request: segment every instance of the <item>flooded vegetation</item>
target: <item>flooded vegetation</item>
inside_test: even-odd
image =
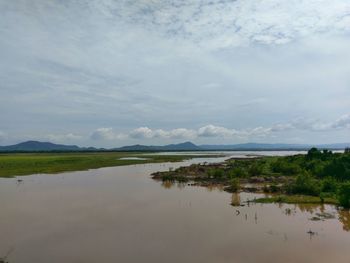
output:
[[[343,153],[333,153],[327,150],[322,151],[322,152],[313,147],[306,155],[302,154],[289,156],[285,156],[240,158],[231,158],[222,163],[208,164],[194,164],[190,166],[167,171],[153,173],[152,175],[154,180],[185,182],[190,182],[191,185],[210,186],[210,185],[223,187],[226,192],[236,192],[240,191],[258,193],[270,193],[271,195],[267,197],[254,200],[255,202],[266,203],[272,202],[289,203],[322,203],[335,204],[346,208],[350,208],[350,153],[346,151]]]
[[[86,262],[199,262],[263,262],[327,262],[348,263],[350,256],[348,245],[350,241],[350,215],[348,210],[342,210],[333,205],[323,204],[310,204],[254,203],[249,200],[268,197],[269,193],[234,192],[228,193],[223,185],[213,184],[204,187],[188,182],[163,180],[157,181],[150,179],[150,175],[158,171],[174,171],[180,167],[198,163],[222,162],[225,158],[212,158],[208,159],[195,159],[173,163],[142,164],[105,168],[95,170],[61,173],[53,176],[43,175],[33,175],[17,178],[0,178],[0,235],[5,238],[0,239],[0,258],[9,263]]]

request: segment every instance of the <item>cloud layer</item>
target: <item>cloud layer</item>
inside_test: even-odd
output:
[[[117,17],[126,22],[161,34],[165,36],[181,40],[185,39],[213,49],[248,45],[253,42],[264,44],[284,44],[309,35],[327,32],[343,33],[350,31],[350,4],[341,0],[330,1],[326,0],[296,0],[288,1],[268,0],[264,1],[248,0],[227,1],[219,0],[156,1],[141,0],[137,1],[111,1],[93,2],[89,4],[91,9],[95,8],[110,19]]]
[[[249,140],[316,142],[350,141],[347,116],[350,106],[350,3],[342,0],[295,0],[289,1],[267,0],[262,1],[250,0],[225,1],[221,0],[154,0],[48,1],[36,0],[30,1],[0,1],[0,113],[0,125],[2,145],[30,138],[108,147],[108,143],[115,140],[125,145],[137,139],[157,144],[188,138],[204,142],[227,143]]]
[[[147,127],[142,127],[134,129],[127,133],[119,133],[110,128],[99,128],[91,134],[91,139],[96,140],[116,140],[120,139],[122,140],[128,138],[140,140],[159,138],[164,139],[187,139],[208,138],[216,138],[241,139],[245,140],[247,139],[272,136],[276,133],[287,131],[299,130],[310,131],[317,131],[319,132],[337,129],[338,130],[345,130],[350,132],[350,114],[346,114],[331,122],[324,123],[318,120],[313,120],[297,119],[288,123],[280,124],[276,124],[270,127],[257,127],[239,130],[235,129],[231,129],[219,126],[212,125],[208,125],[201,127],[196,130],[192,129],[180,128],[170,130],[156,129],[154,130]]]

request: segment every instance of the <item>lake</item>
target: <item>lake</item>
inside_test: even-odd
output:
[[[158,182],[151,179],[149,175],[153,172],[206,161],[221,161],[225,158],[195,159],[178,163],[151,164],[124,166],[50,175],[34,175],[17,178],[0,179],[0,257],[9,254],[7,260],[11,263],[49,263],[136,262],[166,262],[221,263],[225,262],[246,263],[269,263],[273,262],[294,263],[331,262],[350,263],[350,213],[345,211],[338,211],[333,206],[262,204],[253,204],[236,207],[230,205],[232,201],[244,201],[258,195],[248,193],[230,194],[219,189]],[[310,220],[319,213],[326,213],[335,218],[315,221]]]

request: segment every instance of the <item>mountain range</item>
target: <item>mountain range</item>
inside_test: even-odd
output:
[[[187,142],[176,144],[172,144],[161,146],[134,145],[108,149],[91,147],[81,147],[74,145],[69,145],[55,144],[50,142],[26,141],[18,144],[6,146],[0,146],[0,152],[46,152],[59,151],[63,152],[78,151],[201,151],[205,150],[212,151],[216,150],[235,151],[250,151],[254,150],[258,151],[267,150],[307,150],[313,147],[316,147],[322,149],[326,149],[341,150],[350,147],[350,143],[322,144],[317,145],[309,144],[274,144],[254,143],[250,143],[226,145],[196,145],[191,142]]]
[[[26,142],[19,143],[14,145],[4,146],[0,146],[0,152],[17,152],[15,151],[22,152],[39,152],[44,151],[42,152],[59,151],[85,151],[98,150],[98,149],[91,147],[87,148],[74,145],[68,145],[56,144],[49,142],[30,141],[26,141]]]

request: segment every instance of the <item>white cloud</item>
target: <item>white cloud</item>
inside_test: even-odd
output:
[[[342,116],[335,121],[331,124],[331,128],[340,129],[346,128],[349,129],[350,127],[350,114],[346,114]]]
[[[275,125],[272,127],[256,127],[248,129],[230,129],[223,127],[219,126],[209,125],[199,128],[197,133],[198,137],[210,137],[233,138],[246,139],[253,138],[266,137],[274,132],[278,132],[279,131],[284,130],[287,125],[281,124],[277,124],[279,125]]]
[[[350,129],[350,114],[345,114],[329,122],[311,119],[298,118],[286,123],[279,123],[269,126],[261,126],[239,129],[213,125],[211,124],[200,127],[198,129],[178,128],[168,130],[164,129],[152,129],[148,127],[140,127],[124,133],[118,131],[112,128],[99,128],[92,132],[88,138],[84,135],[72,133],[62,134],[49,134],[41,136],[37,135],[33,136],[27,135],[20,138],[15,136],[10,137],[10,142],[17,142],[25,140],[47,140],[58,143],[77,143],[82,142],[87,143],[90,138],[96,142],[112,142],[125,145],[125,141],[129,143],[133,140],[149,141],[156,140],[164,141],[181,140],[197,140],[204,139],[205,141],[209,139],[224,139],[229,142],[250,141],[254,141],[262,139],[274,139],[279,138],[279,134],[303,132],[307,132],[313,134],[321,132],[328,132],[341,131],[348,132]],[[0,131],[0,142],[9,138],[5,133]],[[289,141],[295,142],[297,138],[300,143],[302,139],[298,137],[292,137]],[[107,148],[111,144],[105,144]],[[87,146],[91,146],[88,142]]]
[[[174,139],[186,139],[195,138],[197,133],[193,130],[182,128],[173,129],[168,131],[161,129],[159,129],[153,130],[147,127],[141,127],[136,129],[135,129],[129,133],[129,137],[131,138],[138,139],[149,139],[153,138]]]
[[[129,136],[132,138],[139,139],[150,138],[154,137],[154,132],[150,129],[147,127],[141,127],[136,129],[135,129],[129,133]]]
[[[350,129],[350,114],[345,114],[331,122],[325,122],[315,121],[315,122],[311,124],[311,128],[316,131],[334,130],[345,129]]]
[[[288,123],[278,123],[271,126],[267,126],[265,127],[261,126],[243,129],[232,129],[220,126],[216,126],[211,124],[201,127],[196,130],[193,129],[179,128],[169,130],[159,129],[154,130],[148,127],[139,127],[125,134],[121,133],[118,133],[111,128],[100,128],[92,133],[91,138],[95,140],[118,140],[127,139],[127,138],[140,140],[149,139],[185,139],[208,138],[244,139],[256,139],[271,136],[275,136],[274,134],[297,130],[310,132],[340,129],[350,129],[350,114],[346,114],[332,122],[322,122],[318,120],[309,120],[301,118],[293,120]]]
[[[212,125],[208,125],[198,129],[198,136],[203,137],[230,137],[238,133],[236,130],[232,129],[228,129],[224,127],[216,126]]]
[[[154,131],[154,137],[157,138],[179,139],[189,139],[194,138],[196,137],[196,133],[194,130],[183,128],[176,128],[178,129],[174,129],[167,131],[161,129],[157,130]]]

